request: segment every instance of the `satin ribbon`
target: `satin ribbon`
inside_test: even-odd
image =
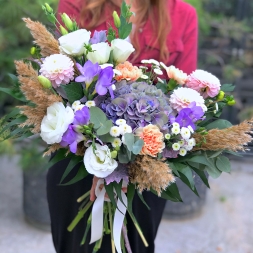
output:
[[[104,211],[104,202],[106,201],[110,201],[110,199],[106,197],[105,196],[106,191],[104,185],[104,181],[103,179],[99,179],[96,186],[95,193],[97,197],[94,203],[92,208],[91,231],[91,235],[90,244],[98,240],[102,237],[103,233],[104,217],[103,213]],[[124,205],[119,198],[117,201],[117,208],[115,212],[113,223],[113,238],[117,252],[122,253],[121,248],[120,238],[121,236],[121,232],[127,207],[127,199],[126,195],[122,190],[121,192],[121,196],[124,203]],[[128,183],[124,182],[123,183],[122,187],[126,187]],[[100,189],[101,184],[102,185],[102,189]]]
[[[103,179],[99,179],[96,186],[95,193],[97,197],[93,205],[92,211],[91,228],[91,237],[90,244],[98,240],[102,237],[103,233],[103,213],[104,201],[110,201],[110,199],[105,197],[105,195],[106,191],[104,186],[100,190],[100,186],[105,184]],[[126,213],[127,202],[127,198],[124,192],[122,191],[121,190],[121,194],[123,202],[123,204],[119,198],[117,201],[117,208],[115,212],[113,224],[113,237],[116,249],[118,253],[122,253],[121,248],[121,233],[125,215]],[[123,187],[127,186],[127,182],[123,182]]]

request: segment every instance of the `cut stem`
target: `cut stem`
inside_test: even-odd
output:
[[[90,192],[89,190],[88,192],[87,192],[83,195],[77,199],[78,204],[79,203],[82,202],[85,198],[89,196]]]
[[[110,229],[111,231],[111,239],[112,253],[116,253],[115,248],[115,246],[113,238],[113,225],[112,216],[111,203],[109,202],[107,202],[109,214]]]

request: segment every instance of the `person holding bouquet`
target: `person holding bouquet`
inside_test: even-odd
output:
[[[197,18],[195,9],[188,4],[180,0],[135,0],[126,2],[131,5],[131,10],[136,14],[132,17],[133,29],[128,39],[133,45],[135,49],[129,60],[134,65],[142,65],[142,60],[151,59],[162,62],[167,66],[173,65],[188,74],[195,70],[197,66],[197,37],[198,31]],[[80,244],[89,214],[86,215],[71,233],[67,232],[67,228],[75,216],[78,208],[77,198],[94,187],[92,175],[89,175],[84,179],[72,185],[64,186],[60,186],[59,183],[67,165],[65,159],[50,168],[47,177],[47,191],[51,222],[52,233],[54,245],[57,253],[91,253],[93,250],[93,246],[86,243],[81,247]],[[145,247],[140,238],[131,220],[127,219],[128,236],[133,253],[155,253],[155,246],[154,242],[165,205],[166,200],[158,197],[154,194],[150,192],[144,191],[143,196],[150,209],[150,210],[136,197],[133,202],[133,209],[135,216],[138,221],[149,246]],[[58,14],[66,13],[67,15],[76,20],[80,27],[92,31],[90,32],[105,30],[114,25],[112,13],[115,10],[120,11],[121,0],[60,0],[58,8]],[[111,253],[110,236],[103,238],[102,246],[99,252],[107,253]],[[65,180],[73,178],[77,172],[74,168]],[[91,192],[91,199],[94,200],[94,196]]]

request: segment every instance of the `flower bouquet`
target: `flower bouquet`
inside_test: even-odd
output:
[[[253,120],[245,121],[238,125],[232,126],[228,121],[219,119],[224,106],[235,104],[234,97],[225,93],[233,90],[233,85],[221,85],[217,78],[204,70],[196,70],[189,76],[173,66],[168,66],[153,59],[143,60],[143,66],[137,67],[126,61],[135,48],[125,39],[130,35],[132,24],[128,21],[132,14],[128,5],[123,1],[120,18],[114,11],[114,25],[107,31],[96,31],[91,37],[91,32],[78,28],[77,24],[65,14],[61,15],[63,26],[59,23],[51,7],[46,3],[43,8],[48,18],[57,28],[54,36],[41,23],[25,18],[24,20],[34,39],[34,46],[31,50],[32,58],[15,62],[18,76],[18,80],[12,88],[0,88],[0,90],[11,95],[23,103],[1,120],[1,136],[8,128],[10,132],[4,139],[15,138],[19,141],[37,134],[49,145],[44,155],[54,155],[47,167],[67,158],[69,162],[60,182],[61,184],[72,169],[78,165],[78,174],[68,183],[74,183],[91,174],[97,177],[96,193],[97,199],[93,202],[89,200],[90,191],[86,193],[77,200],[81,206],[79,211],[67,230],[72,231],[88,209],[92,209],[81,244],[85,243],[87,234],[91,228],[91,243],[96,241],[94,251],[99,251],[104,233],[111,234],[112,252],[131,252],[125,222],[125,213],[128,212],[146,247],[148,244],[132,211],[132,202],[135,192],[145,204],[141,191],[148,190],[163,198],[173,201],[182,201],[175,181],[179,178],[197,195],[193,174],[194,171],[209,188],[208,175],[216,179],[223,172],[230,172],[230,161],[224,154],[243,150],[252,139],[251,134]],[[168,81],[161,79],[161,75],[167,75]]]

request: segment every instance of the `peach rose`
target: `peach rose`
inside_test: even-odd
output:
[[[162,151],[165,147],[164,139],[163,135],[160,131],[160,129],[156,126],[151,124],[142,128],[138,128],[135,133],[138,136],[144,141],[144,145],[140,153],[142,155],[149,155],[155,157],[156,157],[157,154],[162,152]]]
[[[132,65],[130,62],[127,61],[123,63],[117,65],[115,69],[119,71],[121,73],[120,75],[116,75],[115,78],[118,81],[120,81],[124,79],[128,81],[135,81],[140,77],[141,77],[143,73],[142,72],[138,67]]]

